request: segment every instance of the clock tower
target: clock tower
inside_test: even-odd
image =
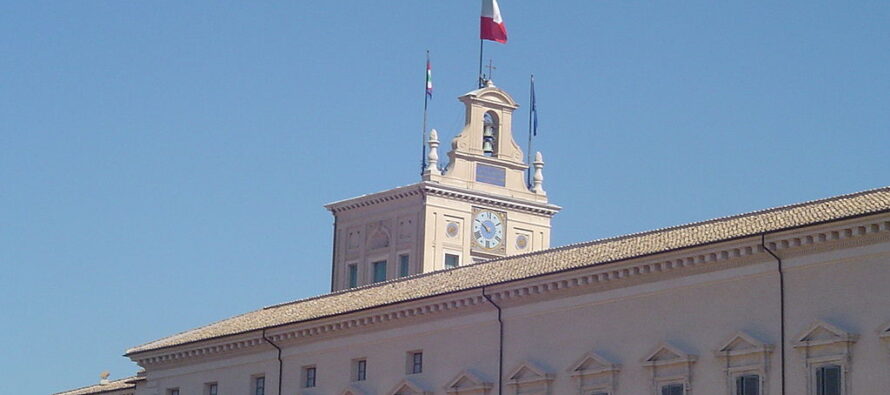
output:
[[[440,168],[438,132],[430,131],[428,164],[419,183],[329,204],[325,206],[334,216],[334,243],[332,265],[332,291],[340,290],[406,276],[472,264],[501,257],[546,249],[550,247],[550,221],[561,208],[549,203],[543,187],[543,160],[540,152],[535,155],[532,186],[526,185],[524,154],[512,136],[512,116],[518,105],[509,94],[487,81],[484,87],[470,92],[458,98],[465,106],[465,123],[463,129],[451,142],[447,166]]]

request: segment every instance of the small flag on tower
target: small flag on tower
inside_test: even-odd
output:
[[[426,78],[425,89],[426,95],[428,99],[432,99],[433,87],[432,82],[431,69],[431,65],[429,57],[429,53],[427,53],[426,70]]]
[[[497,0],[482,0],[481,29],[481,39],[486,40],[495,41],[501,43],[507,43],[507,34],[504,22],[501,16]]]

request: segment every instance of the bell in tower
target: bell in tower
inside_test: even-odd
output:
[[[483,125],[483,151],[486,156],[496,156],[495,150],[497,137],[497,122],[495,119],[496,115],[491,112],[486,112],[484,116]]]

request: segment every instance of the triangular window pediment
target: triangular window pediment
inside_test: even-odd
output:
[[[681,358],[681,355],[668,349],[662,349],[651,357],[649,360],[653,362],[658,361],[670,361],[675,360]]]
[[[450,388],[454,388],[457,389],[471,387],[477,384],[478,384],[469,379],[463,376],[460,380],[453,384]]]
[[[747,354],[756,352],[771,351],[771,345],[767,344],[748,334],[743,332],[738,332],[726,341],[723,344],[717,351],[717,354],[721,356],[732,355]]]
[[[510,380],[519,381],[523,381],[532,379],[545,378],[549,375],[541,368],[530,362],[523,362],[511,371],[508,377]]]
[[[592,374],[609,371],[618,370],[618,366],[599,354],[591,352],[583,356],[570,367],[569,372],[574,375],[587,374]]]
[[[541,367],[529,361],[521,363],[511,370],[507,376],[509,381],[507,385],[514,387],[517,393],[525,393],[529,391],[536,393],[540,391],[547,393],[555,376],[545,370]]]
[[[662,343],[643,360],[648,365],[659,365],[686,362],[691,362],[696,360],[696,356],[686,353],[671,345],[666,343]]]
[[[356,387],[352,385],[350,385],[338,394],[341,395],[365,395],[365,392]]]
[[[406,380],[402,380],[387,394],[392,395],[424,395],[431,394],[431,392],[426,391],[413,382]]]
[[[510,385],[532,385],[535,383],[548,383],[553,380],[554,376],[553,374],[549,373],[539,366],[529,361],[521,363],[511,370],[507,377]]]
[[[446,391],[450,394],[462,393],[465,391],[471,391],[488,390],[492,387],[492,383],[485,381],[472,371],[464,370],[452,379],[445,387]]]
[[[828,344],[843,342],[854,342],[857,336],[846,331],[836,326],[823,321],[817,321],[810,326],[797,337],[796,346],[800,347],[804,346]]]

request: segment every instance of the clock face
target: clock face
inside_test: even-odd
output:
[[[496,249],[502,245],[504,238],[504,223],[501,215],[495,212],[484,210],[480,210],[473,219],[473,238],[478,245],[486,249]]]

